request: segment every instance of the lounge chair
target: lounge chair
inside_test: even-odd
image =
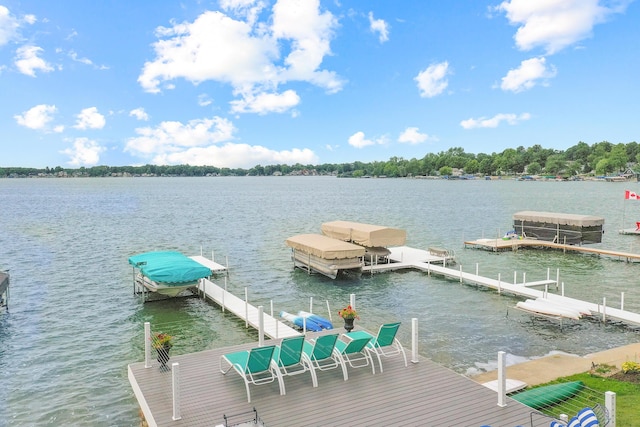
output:
[[[279,369],[282,376],[291,376],[301,374],[306,372],[310,372],[312,379],[313,386],[317,388],[317,377],[312,364],[308,357],[303,353],[304,335],[281,339],[281,343],[275,347],[273,354],[273,360]]]
[[[343,372],[343,377],[346,382],[348,376],[345,363],[342,357],[335,350],[336,343],[338,339],[339,334],[335,334],[324,335],[317,337],[313,342],[305,341],[303,347],[303,352],[310,361],[312,365],[313,369],[317,369],[323,371],[336,368],[341,367]]]
[[[220,370],[222,374],[226,374],[232,368],[243,378],[246,387],[248,402],[251,402],[249,384],[259,385],[272,382],[277,379],[278,381],[281,395],[285,395],[285,390],[283,381],[280,372],[272,358],[276,346],[265,346],[254,348],[248,351],[243,351],[222,355],[220,359]],[[225,370],[223,367],[223,361],[229,365]]]
[[[373,374],[375,374],[375,366],[369,348],[368,350],[367,346],[373,337],[353,337],[349,334],[342,335],[347,338],[347,341],[338,340],[335,346],[336,350],[345,362],[349,364],[352,368],[365,367],[371,365]]]
[[[407,358],[403,347],[399,340],[396,338],[397,332],[401,323],[399,322],[381,325],[376,336],[375,337],[364,331],[358,331],[354,333],[364,336],[365,335],[372,337],[367,347],[374,352],[378,359],[380,367],[380,371],[383,372],[381,357],[390,357],[401,354],[403,356],[405,367],[407,367]]]

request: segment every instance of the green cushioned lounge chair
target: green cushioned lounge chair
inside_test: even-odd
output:
[[[343,359],[335,350],[335,346],[338,339],[338,333],[335,334],[323,335],[310,342],[304,341],[303,352],[312,364],[313,369],[317,369],[323,371],[340,367],[342,368],[344,380],[346,381],[348,378],[346,367]]]
[[[250,391],[249,384],[259,385],[272,382],[277,379],[278,381],[281,395],[285,394],[284,384],[280,372],[272,358],[276,346],[265,346],[252,349],[248,351],[243,351],[222,355],[220,359],[220,371],[225,375],[232,367],[244,380],[247,393],[248,402],[251,402]],[[226,368],[222,364],[229,364]]]
[[[342,335],[347,338],[347,341],[338,340],[336,343],[336,351],[348,365],[354,368],[371,366],[373,374],[375,374],[375,368],[370,351],[367,347],[372,338],[370,337],[363,337],[352,339],[351,340],[348,334]]]
[[[381,325],[376,336],[372,338],[367,347],[376,354],[379,362],[381,372],[383,372],[381,357],[390,357],[401,354],[403,356],[405,367],[407,366],[407,361],[405,352],[403,347],[399,340],[396,338],[397,332],[401,323],[399,322],[386,324]]]
[[[311,361],[303,351],[304,340],[304,336],[291,337],[282,339],[280,345],[276,346],[273,355],[273,360],[279,369],[282,376],[291,376],[310,372],[312,379],[313,386],[317,388],[317,377]]]

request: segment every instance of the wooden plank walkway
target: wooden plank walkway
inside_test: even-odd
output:
[[[522,247],[541,247],[560,250],[564,252],[571,251],[606,256],[623,259],[627,262],[636,261],[640,261],[640,254],[628,252],[593,248],[575,245],[568,245],[552,242],[528,238],[526,239],[513,239],[509,240],[495,239],[481,239],[463,242],[465,246],[481,248],[496,251],[512,249],[516,250]]]
[[[318,387],[313,389],[309,373],[285,378],[286,395],[280,396],[277,382],[251,387],[251,403],[247,402],[246,390],[242,379],[234,371],[222,376],[219,370],[219,358],[223,354],[255,347],[255,343],[171,357],[170,363],[179,363],[181,419],[173,421],[172,416],[171,372],[160,372],[157,361],[151,368],[144,368],[144,361],[128,365],[130,382],[140,405],[150,426],[215,426],[223,423],[223,416],[251,412],[254,406],[266,426],[332,426],[338,425],[359,426],[480,426],[505,427],[528,426],[531,409],[509,398],[505,407],[499,407],[497,393],[469,379],[420,356],[417,363],[410,362],[405,369],[401,356],[383,360],[384,372],[372,373],[370,368],[348,368],[349,378],[345,383],[340,368],[318,373]],[[548,426],[548,422],[539,422],[534,427]]]

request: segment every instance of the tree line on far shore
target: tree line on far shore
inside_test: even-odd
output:
[[[500,153],[484,154],[466,153],[463,148],[456,147],[437,153],[429,153],[420,159],[413,158],[409,160],[399,157],[391,157],[388,161],[358,162],[337,164],[303,165],[256,165],[250,169],[234,168],[221,168],[213,166],[170,165],[120,166],[100,166],[75,168],[49,167],[44,168],[0,167],[0,177],[97,177],[120,176],[261,176],[284,175],[332,175],[342,177],[384,176],[389,177],[434,176],[449,176],[456,170],[458,174],[477,175],[550,175],[568,177],[580,175],[602,176],[619,173],[629,169],[640,173],[640,145],[635,142],[613,144],[605,140],[591,145],[581,142],[565,150],[548,149],[536,144],[529,148],[519,147],[506,149]]]

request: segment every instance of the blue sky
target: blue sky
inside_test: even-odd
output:
[[[614,143],[637,141],[640,128],[640,5],[632,0],[513,0],[501,1],[461,0],[433,1],[266,0],[172,1],[0,0],[0,166],[69,167],[104,165],[183,164],[249,168],[258,164],[310,164],[385,161],[394,156],[410,159],[460,146],[468,153],[490,153],[535,144],[563,150],[581,141],[591,144],[605,140]]]

